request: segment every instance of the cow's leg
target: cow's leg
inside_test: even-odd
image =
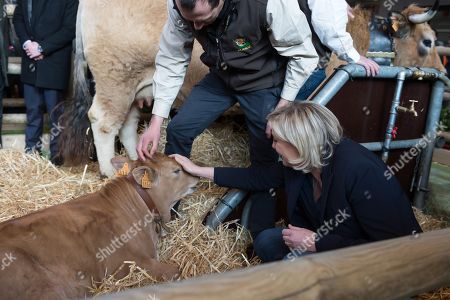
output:
[[[118,133],[119,129],[122,125],[122,121],[107,120],[112,118],[100,105],[96,94],[94,98],[93,103],[88,113],[93,133],[100,170],[101,174],[110,177],[114,176],[115,172],[110,160],[114,157],[114,140]]]
[[[128,155],[131,160],[137,160],[138,158],[136,149],[138,140],[137,129],[138,124],[139,120],[139,111],[137,105],[132,105],[130,111],[127,116],[126,120],[119,132],[120,139],[126,150]]]

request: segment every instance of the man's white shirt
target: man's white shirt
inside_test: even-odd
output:
[[[298,93],[301,87],[318,64],[318,56],[311,40],[311,32],[306,17],[300,9],[297,0],[268,0],[266,12],[270,42],[281,56],[289,57],[281,97],[289,101],[293,101]],[[191,58],[192,48],[186,45],[191,45],[194,39],[193,35],[188,26],[174,8],[173,0],[167,0],[168,17],[160,38],[160,47],[155,60],[156,69],[153,81],[153,89],[154,101],[153,114],[165,118],[169,115],[170,109],[183,83],[187,68]]]

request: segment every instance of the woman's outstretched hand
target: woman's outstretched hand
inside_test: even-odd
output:
[[[173,154],[168,156],[176,160],[182,167],[185,171],[195,176],[202,177],[212,180],[214,179],[214,168],[210,167],[201,167],[195,164],[189,159],[188,158],[178,154]]]

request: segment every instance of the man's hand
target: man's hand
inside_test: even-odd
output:
[[[41,56],[43,54],[39,51],[38,50],[39,44],[36,42],[31,42],[26,44],[25,49],[27,56],[31,59],[35,59]]]
[[[145,157],[152,158],[156,151],[159,143],[160,135],[160,129],[164,119],[165,118],[155,115],[154,114],[151,120],[150,125],[141,136],[138,143],[137,148],[138,157],[145,162]],[[152,144],[150,152],[148,152],[148,146]]]
[[[366,70],[367,75],[370,76],[374,76],[378,74],[379,72],[379,65],[375,62],[361,55],[360,58],[360,60],[356,63],[363,66]]]
[[[306,251],[316,252],[315,241],[316,233],[307,229],[293,226],[288,224],[288,228],[282,231],[283,239],[285,243],[289,248],[294,249],[298,249],[300,248],[308,250]]]
[[[355,16],[353,12],[353,8],[351,7],[347,4],[347,15],[350,20],[352,20],[356,17]]]
[[[275,109],[276,110],[286,106],[293,102],[291,101],[289,101],[282,98],[281,97]],[[272,136],[272,128],[271,128],[269,123],[268,122],[266,126],[266,130],[265,132],[268,139],[270,139]]]

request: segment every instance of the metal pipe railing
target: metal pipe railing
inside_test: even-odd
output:
[[[349,64],[338,68],[336,72],[333,76],[314,98],[312,101],[322,105],[326,105],[331,100],[350,78],[367,78],[365,67],[355,64]],[[378,75],[371,77],[372,78],[378,78],[383,79],[396,78],[399,72],[404,71],[406,78],[422,79],[426,80],[431,79],[439,79],[443,81],[448,80],[442,72],[432,68],[417,68],[391,67],[381,66]]]
[[[428,184],[431,167],[433,152],[439,124],[440,114],[442,107],[443,95],[445,86],[443,81],[436,81],[433,86],[426,124],[425,133],[430,141],[422,152],[420,163],[418,170],[417,182],[416,184],[417,188],[414,197],[414,206],[422,210],[425,206],[425,197],[428,190]]]
[[[390,143],[390,148],[388,148],[392,150],[397,149],[402,149],[416,147],[421,140],[422,139],[412,139],[408,140],[400,140],[394,141]],[[361,143],[361,145],[371,151],[381,151],[383,148],[383,142],[371,142],[369,143]]]
[[[397,85],[396,91],[393,102],[398,100],[402,91],[403,81],[408,79],[421,80],[435,80],[431,97],[430,108],[428,114],[425,133],[435,132],[438,124],[445,84],[449,84],[449,79],[440,71],[430,68],[381,67],[379,74],[372,78],[393,79],[400,77],[401,83]],[[351,64],[340,67],[337,71],[315,97],[312,101],[322,105],[326,105],[334,97],[350,78],[367,78],[365,67],[355,64]],[[424,208],[424,200],[425,194],[428,190],[428,183],[435,138],[434,138],[422,152],[420,165],[418,171],[418,182],[416,183],[417,189],[414,196],[414,205],[420,209]],[[214,211],[211,212],[207,219],[206,224],[211,228],[216,228],[241,201],[245,197],[246,191],[230,190],[229,194],[224,195],[221,201]],[[394,149],[405,149],[415,147],[421,139],[412,139],[408,140],[362,143],[363,146],[372,151],[380,151],[384,149],[388,151]],[[243,222],[248,224],[248,217],[249,205],[246,205],[243,216]],[[387,132],[392,132],[391,128],[391,117]]]
[[[381,157],[384,162],[387,163],[391,141],[392,141],[392,133],[395,126],[396,121],[398,113],[397,108],[400,104],[400,99],[404,84],[405,79],[406,81],[407,71],[400,71],[397,76],[397,83],[394,95],[391,106],[389,119],[386,130],[385,135],[385,139],[383,145]]]

